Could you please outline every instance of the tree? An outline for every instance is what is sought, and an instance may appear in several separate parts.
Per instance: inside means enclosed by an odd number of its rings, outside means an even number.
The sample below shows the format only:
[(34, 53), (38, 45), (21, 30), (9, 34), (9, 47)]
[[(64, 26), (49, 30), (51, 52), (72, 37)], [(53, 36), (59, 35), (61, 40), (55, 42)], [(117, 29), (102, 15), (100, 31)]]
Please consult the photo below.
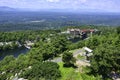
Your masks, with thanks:
[(39, 80), (43, 79), (48, 80), (55, 80), (60, 77), (61, 77), (61, 75), (59, 69), (59, 65), (57, 63), (51, 62), (41, 62), (41, 63), (33, 65), (32, 69), (28, 70), (27, 70), (21, 74), (21, 78), (22, 77), (32, 80)]
[[(15, 58), (12, 56), (7, 56), (1, 61), (0, 62), (0, 80), (5, 80), (11, 76), (12, 74), (13, 76), (13, 71), (14, 71), (16, 66), (15, 65)], [(1, 74), (2, 73), (4, 74)]]
[(42, 51), (37, 48), (32, 48), (34, 49), (31, 49), (27, 56), (28, 56), (29, 66), (30, 64), (30, 66), (42, 61), (43, 61), (43, 53), (41, 52)]
[(115, 28), (117, 29), (117, 33), (120, 34), (120, 27), (117, 27), (119, 28)]
[(73, 66), (75, 61), (76, 61), (72, 54), (73, 53), (71, 53), (67, 51), (66, 51), (63, 53), (62, 60), (64, 62), (64, 66), (71, 67), (69, 66)]
[(110, 45), (106, 44), (103, 45), (99, 46), (95, 49), (95, 50), (93, 55), (91, 59), (91, 63), (90, 61), (91, 65), (91, 67), (92, 73), (102, 75), (104, 79), (105, 78), (110, 77), (108, 75), (114, 70), (117, 74), (117, 70), (118, 72), (120, 69), (120, 62), (119, 64), (120, 60), (120, 48), (118, 47), (114, 47)]
[(100, 38), (99, 36), (93, 36), (93, 37), (87, 40), (86, 41), (86, 46), (92, 49), (94, 49), (99, 45), (100, 45), (99, 37)]
[(62, 53), (63, 52), (67, 50), (68, 41), (65, 36), (55, 35), (55, 37), (51, 39), (51, 45), (53, 49), (55, 56), (57, 56), (57, 55)]

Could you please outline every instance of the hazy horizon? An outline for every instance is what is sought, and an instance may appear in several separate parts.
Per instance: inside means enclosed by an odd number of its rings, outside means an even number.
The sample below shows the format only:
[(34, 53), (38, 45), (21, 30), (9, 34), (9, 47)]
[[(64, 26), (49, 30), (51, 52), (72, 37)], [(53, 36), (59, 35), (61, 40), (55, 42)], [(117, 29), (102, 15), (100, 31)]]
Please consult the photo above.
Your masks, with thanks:
[(84, 11), (89, 12), (120, 12), (120, 6), (119, 8), (120, 1), (118, 0), (34, 0), (36, 1), (32, 0), (0, 0), (0, 6), (6, 6), (19, 9), (29, 10), (33, 11), (46, 10), (57, 10), (70, 11), (74, 11), (72, 12), (76, 11), (79, 12), (83, 11), (84, 13)]

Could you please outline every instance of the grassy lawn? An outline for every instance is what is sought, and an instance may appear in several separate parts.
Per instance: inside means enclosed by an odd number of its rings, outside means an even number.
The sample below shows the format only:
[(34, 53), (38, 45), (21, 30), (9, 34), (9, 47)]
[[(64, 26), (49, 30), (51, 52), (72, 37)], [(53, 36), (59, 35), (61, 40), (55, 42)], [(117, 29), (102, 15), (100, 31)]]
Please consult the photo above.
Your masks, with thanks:
[[(63, 62), (60, 62), (58, 64), (60, 66), (59, 69), (61, 71), (61, 76), (63, 76), (59, 80), (100, 80), (101, 79), (95, 78), (94, 76), (90, 76), (84, 73), (80, 73), (80, 72), (75, 72), (76, 69), (71, 67), (63, 67), (63, 65), (64, 63)], [(85, 57), (80, 55), (77, 56), (78, 59), (85, 59)], [(73, 53), (80, 49), (71, 50), (70, 52)], [(88, 72), (88, 71), (86, 71), (88, 69), (84, 70), (85, 72)], [(81, 48), (80, 48), (81, 49)]]
[[(60, 68), (61, 74), (62, 76), (60, 80), (78, 80), (82, 80), (82, 78), (77, 72), (77, 74), (75, 72), (75, 69), (71, 67), (69, 68), (63, 67), (63, 63), (61, 62), (62, 63), (58, 63), (60, 67), (59, 70)], [(73, 75), (75, 74), (76, 74), (76, 75)], [(77, 79), (77, 78), (78, 78), (79, 79)]]
[(100, 79), (93, 77), (95, 76), (90, 76), (84, 73), (75, 72), (75, 69), (71, 67), (69, 68), (63, 67), (63, 62), (59, 62), (61, 63), (58, 63), (60, 67), (59, 69), (60, 69), (62, 77), (58, 80), (100, 80)]
[(59, 63), (58, 63), (60, 67), (59, 69), (60, 69), (62, 77), (60, 80), (66, 80), (66, 79), (69, 75), (70, 73), (74, 72), (74, 69), (72, 68), (67, 68), (63, 67), (63, 63), (61, 62)]

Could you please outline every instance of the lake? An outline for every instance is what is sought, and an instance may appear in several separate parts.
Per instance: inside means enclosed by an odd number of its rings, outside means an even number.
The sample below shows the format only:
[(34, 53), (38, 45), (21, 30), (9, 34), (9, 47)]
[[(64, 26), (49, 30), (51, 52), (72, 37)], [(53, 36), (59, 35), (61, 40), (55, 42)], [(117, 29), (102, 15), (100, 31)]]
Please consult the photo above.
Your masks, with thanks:
[(0, 52), (0, 60), (1, 60), (5, 59), (3, 58), (10, 55), (14, 55), (12, 56), (17, 57), (21, 54), (25, 54), (30, 50), (24, 47), (22, 47), (20, 48), (11, 50), (1, 51)]

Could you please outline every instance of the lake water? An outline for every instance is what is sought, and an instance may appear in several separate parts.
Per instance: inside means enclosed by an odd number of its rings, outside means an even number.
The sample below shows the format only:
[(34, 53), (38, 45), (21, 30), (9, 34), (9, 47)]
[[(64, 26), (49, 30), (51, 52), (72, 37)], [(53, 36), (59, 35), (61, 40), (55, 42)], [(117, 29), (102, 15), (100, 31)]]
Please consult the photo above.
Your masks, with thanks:
[(14, 55), (12, 56), (17, 57), (21, 54), (25, 54), (30, 50), (26, 48), (21, 47), (23, 48), (14, 49), (12, 50), (0, 51), (0, 60), (4, 59), (5, 56)]

